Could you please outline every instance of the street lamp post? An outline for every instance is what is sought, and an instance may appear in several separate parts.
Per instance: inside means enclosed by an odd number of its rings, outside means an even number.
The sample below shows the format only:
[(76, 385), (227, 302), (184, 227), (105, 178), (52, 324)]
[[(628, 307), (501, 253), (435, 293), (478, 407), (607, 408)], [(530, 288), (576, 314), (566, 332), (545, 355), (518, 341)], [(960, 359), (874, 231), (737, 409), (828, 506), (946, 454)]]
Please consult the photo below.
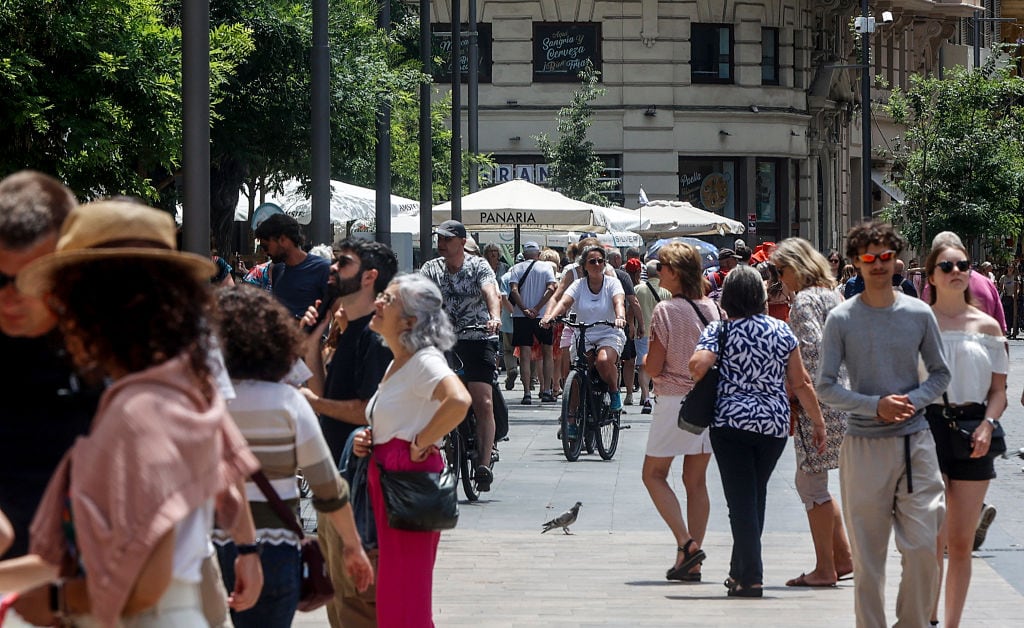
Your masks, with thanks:
[[(433, 171), (432, 158), (431, 83), (421, 82), (419, 89), (419, 178), (420, 224), (419, 235), (421, 259), (426, 260), (432, 248), (431, 224), (432, 220), (432, 185)], [(420, 0), (420, 58), (424, 73), (429, 71), (432, 63), (431, 46), (430, 0)]]
[(870, 98), (871, 82), (870, 47), (870, 37), (874, 30), (873, 21), (869, 15), (868, 0), (862, 0), (862, 16), (864, 27), (861, 33), (862, 59), (861, 89), (862, 119), (862, 213), (864, 220), (872, 219), (871, 184), (871, 102)]
[(209, 0), (184, 0), (182, 10), (182, 74), (184, 197), (183, 214), (183, 248), (188, 251), (208, 256), (210, 248), (210, 103), (209, 80), (210, 63), (209, 50)]
[[(376, 192), (375, 213), (375, 240), (391, 247), (391, 188), (392, 184), (390, 159), (391, 155), (391, 107), (385, 96), (381, 95), (375, 122), (377, 141), (375, 156), (375, 188)], [(385, 32), (391, 31), (390, 1), (381, 2), (380, 11), (378, 15), (378, 27)]]
[(461, 186), (462, 170), (461, 133), (461, 0), (454, 0), (451, 4), (451, 56), (452, 60), (451, 87), (452, 91), (451, 118), (452, 131), (451, 140), (451, 184), (450, 188), (451, 200), (451, 219), (462, 221)]
[(312, 241), (316, 244), (332, 243), (330, 216), (330, 102), (329, 89), (330, 67), (328, 40), (328, 0), (313, 0), (312, 12), (313, 38), (311, 56), (311, 164), (312, 194), (310, 233)]

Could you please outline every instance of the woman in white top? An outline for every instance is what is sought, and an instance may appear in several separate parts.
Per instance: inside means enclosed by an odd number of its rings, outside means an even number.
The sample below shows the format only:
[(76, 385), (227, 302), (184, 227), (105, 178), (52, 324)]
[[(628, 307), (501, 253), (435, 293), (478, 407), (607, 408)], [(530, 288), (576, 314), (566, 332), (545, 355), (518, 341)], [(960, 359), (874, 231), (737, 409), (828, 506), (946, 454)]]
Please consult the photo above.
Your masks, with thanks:
[[(952, 438), (956, 438), (943, 414), (944, 400), (928, 406), (926, 414), (936, 443), (936, 451), (946, 487), (946, 513), (937, 544), (937, 558), (941, 574), (944, 553), (948, 554), (949, 564), (946, 577), (944, 625), (954, 628), (960, 624), (971, 575), (971, 554), (975, 531), (989, 482), (995, 475), (993, 460), (988, 454), (995, 419), (999, 419), (1007, 406), (1005, 387), (1008, 367), (1007, 344), (997, 321), (972, 305), (969, 285), (970, 263), (963, 246), (945, 243), (933, 249), (926, 262), (927, 281), (934, 287), (930, 294), (931, 305), (941, 331), (945, 358), (953, 376), (945, 395), (955, 411), (986, 419), (973, 431), (971, 456), (969, 460), (954, 459), (951, 449)], [(937, 600), (931, 623), (937, 624)]]
[(625, 342), (625, 336), (622, 329), (625, 325), (625, 300), (623, 287), (616, 277), (605, 274), (606, 252), (602, 246), (593, 246), (583, 251), (582, 262), (586, 275), (572, 283), (555, 305), (549, 308), (541, 322), (542, 327), (549, 326), (554, 318), (575, 307), (578, 322), (585, 323), (614, 320), (615, 327), (596, 327), (586, 330), (587, 347), (596, 349), (597, 355), (595, 366), (602, 380), (609, 386), (612, 410), (621, 410), (621, 401), (618, 389), (618, 375), (616, 364)]
[[(419, 273), (397, 276), (378, 297), (370, 328), (381, 335), (394, 356), (375, 394), (368, 403), (366, 415), (372, 428), (359, 433), (354, 442), (354, 453), (359, 456), (371, 455), (387, 471), (418, 471), (441, 472), (443, 464), (438, 447), (443, 437), (463, 420), (471, 402), (468, 391), (446, 362), (443, 352), (455, 345), (455, 336), (447, 316), (442, 309), (442, 297), (436, 285)], [(433, 626), (431, 611), (432, 574), (440, 533), (397, 530), (388, 525), (377, 464), (370, 464), (369, 487), (377, 529), (379, 550), (376, 599), (378, 625), (384, 628), (393, 626), (410, 627)]]

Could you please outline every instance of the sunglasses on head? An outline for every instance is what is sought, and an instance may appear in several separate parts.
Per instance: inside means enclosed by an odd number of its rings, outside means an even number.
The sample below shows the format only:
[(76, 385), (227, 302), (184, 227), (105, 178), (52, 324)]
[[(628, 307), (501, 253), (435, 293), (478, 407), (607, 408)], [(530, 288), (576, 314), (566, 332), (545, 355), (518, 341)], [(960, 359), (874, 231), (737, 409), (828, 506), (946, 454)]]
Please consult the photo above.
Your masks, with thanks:
[(892, 260), (896, 255), (896, 251), (892, 250), (888, 250), (875, 254), (868, 253), (857, 255), (858, 259), (863, 263), (870, 264), (874, 263), (876, 260), (884, 262)]
[(0, 290), (4, 289), (9, 284), (13, 285), (16, 280), (16, 275), (8, 275), (4, 273), (0, 273)]
[(955, 267), (961, 272), (967, 272), (970, 268), (970, 262), (967, 260), (960, 260), (956, 262), (950, 261), (937, 262), (936, 266), (945, 273), (951, 273)]
[(603, 265), (606, 263), (605, 259), (601, 258), (592, 258), (587, 260), (587, 263), (591, 265)]

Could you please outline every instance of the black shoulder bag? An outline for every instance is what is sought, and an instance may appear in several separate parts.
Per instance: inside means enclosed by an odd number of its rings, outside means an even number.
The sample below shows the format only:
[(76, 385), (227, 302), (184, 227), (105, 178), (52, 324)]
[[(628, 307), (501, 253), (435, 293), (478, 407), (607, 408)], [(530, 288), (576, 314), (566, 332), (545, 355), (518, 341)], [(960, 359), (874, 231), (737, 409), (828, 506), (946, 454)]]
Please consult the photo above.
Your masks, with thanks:
[[(951, 433), (950, 438), (951, 452), (955, 460), (970, 460), (973, 448), (973, 434), (980, 424), (985, 421), (985, 406), (981, 404), (970, 404), (966, 406), (950, 406), (947, 393), (944, 392), (942, 415)], [(1007, 450), (1004, 430), (997, 420), (994, 424), (987, 457), (993, 458), (1004, 454)]]
[[(724, 353), (727, 336), (727, 321), (721, 321), (721, 326), (718, 333), (718, 352), (715, 362), (700, 380), (696, 382), (691, 390), (682, 400), (677, 419), (677, 424), (680, 429), (696, 434), (700, 434), (708, 428), (714, 418), (718, 384), (720, 377), (719, 365)], [(693, 302), (687, 299), (706, 327), (708, 322)]]

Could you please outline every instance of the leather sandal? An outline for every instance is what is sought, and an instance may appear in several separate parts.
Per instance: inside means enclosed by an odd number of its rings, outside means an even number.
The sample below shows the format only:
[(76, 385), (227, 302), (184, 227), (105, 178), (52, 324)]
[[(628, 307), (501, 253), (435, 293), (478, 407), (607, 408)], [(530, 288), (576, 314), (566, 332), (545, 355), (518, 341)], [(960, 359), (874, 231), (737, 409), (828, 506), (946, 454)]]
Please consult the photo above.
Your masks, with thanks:
[[(677, 548), (677, 552), (681, 552), (685, 555), (682, 563), (669, 569), (666, 573), (666, 580), (687, 581), (699, 581), (699, 574), (689, 574), (688, 572), (697, 565), (702, 563), (706, 558), (705, 552), (701, 549), (690, 552), (691, 545), (695, 545), (695, 541), (691, 539), (683, 546)], [(694, 575), (698, 576), (697, 580), (692, 579)]]

